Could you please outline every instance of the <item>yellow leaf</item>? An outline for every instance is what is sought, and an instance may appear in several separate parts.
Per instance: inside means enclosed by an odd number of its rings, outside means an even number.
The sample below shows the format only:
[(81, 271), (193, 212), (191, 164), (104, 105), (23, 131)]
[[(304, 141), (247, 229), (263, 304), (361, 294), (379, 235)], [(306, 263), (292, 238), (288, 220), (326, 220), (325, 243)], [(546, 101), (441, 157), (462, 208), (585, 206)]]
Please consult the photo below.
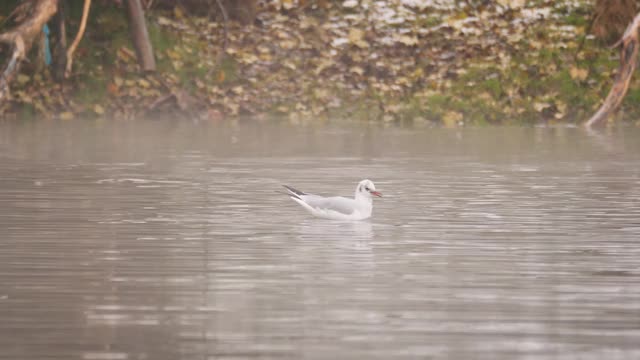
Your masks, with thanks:
[(289, 50), (295, 48), (297, 44), (295, 41), (291, 40), (284, 40), (279, 42), (281, 48), (287, 50)]
[(364, 74), (364, 70), (361, 67), (355, 66), (350, 69), (350, 72), (360, 75), (362, 75)]
[(26, 75), (22, 74), (19, 74), (16, 79), (20, 84), (24, 84), (30, 81), (30, 77)]
[(533, 104), (533, 108), (537, 111), (540, 112), (547, 108), (551, 107), (551, 104), (542, 102), (536, 102)]
[(561, 101), (556, 101), (556, 107), (560, 113), (565, 113), (567, 109), (567, 104)]
[(178, 19), (182, 19), (185, 17), (184, 12), (181, 7), (177, 6), (175, 6), (173, 10), (174, 14), (174, 16)]
[(41, 113), (46, 114), (47, 112), (46, 108), (45, 107), (41, 102), (37, 101), (33, 103), (34, 107)]
[(139, 88), (132, 87), (128, 90), (127, 94), (132, 97), (134, 98), (138, 98), (140, 95), (138, 89)]
[(576, 67), (577, 66), (572, 66), (569, 71), (570, 76), (573, 80), (584, 81), (588, 76), (588, 69), (584, 69)]
[(396, 41), (407, 46), (414, 46), (418, 44), (418, 38), (415, 36), (402, 35), (397, 38), (396, 37)]
[(422, 68), (418, 67), (415, 71), (410, 74), (411, 78), (415, 80), (415, 79), (419, 79), (423, 77), (424, 75), (424, 70), (423, 72)]
[(315, 75), (319, 75), (322, 71), (334, 65), (334, 62), (330, 59), (322, 59), (324, 60), (320, 60), (320, 62), (317, 67), (314, 71)]
[(257, 56), (255, 54), (251, 53), (240, 53), (239, 52), (238, 57), (239, 62), (246, 64), (252, 64), (258, 61), (259, 60)]
[(320, 88), (316, 88), (315, 90), (314, 88), (313, 94), (316, 99), (324, 99), (328, 98), (329, 94), (328, 90)]
[(183, 63), (180, 61), (172, 61), (171, 63), (175, 70), (180, 70), (182, 67)]
[(504, 7), (512, 9), (517, 9), (522, 8), (526, 5), (524, 0), (498, 0), (497, 2)]
[(181, 57), (179, 53), (174, 50), (170, 49), (167, 49), (166, 52), (168, 57), (175, 60), (175, 59), (179, 59)]
[(99, 104), (95, 104), (93, 109), (95, 113), (99, 115), (103, 115), (105, 111), (103, 107)]
[(456, 127), (457, 127), (460, 122), (461, 122), (463, 118), (463, 114), (454, 111), (450, 111), (444, 114), (442, 119), (444, 126), (449, 128)]
[(150, 85), (149, 81), (148, 81), (144, 79), (139, 79), (138, 82), (139, 85), (144, 88), (149, 88), (150, 86)]
[(287, 68), (292, 70), (296, 70), (297, 68), (295, 64), (290, 61), (286, 60), (285, 62), (284, 60), (283, 66)]
[(358, 1), (354, 0), (347, 0), (343, 2), (342, 6), (349, 9), (355, 8), (358, 4)]
[(74, 115), (72, 112), (67, 111), (60, 113), (60, 115), (59, 116), (61, 120), (70, 120), (74, 119)]
[(238, 115), (240, 106), (238, 104), (234, 103), (228, 103), (226, 104), (230, 111), (230, 114), (234, 116)]
[(32, 97), (25, 92), (23, 91), (18, 91), (15, 93), (15, 97), (21, 101), (27, 103), (32, 103), (33, 101)]
[(294, 6), (293, 0), (282, 0), (281, 3), (283, 9), (287, 10), (291, 10)]
[(363, 30), (355, 28), (352, 28), (349, 33), (348, 38), (349, 42), (361, 48), (368, 48), (369, 44), (364, 39), (365, 32)]

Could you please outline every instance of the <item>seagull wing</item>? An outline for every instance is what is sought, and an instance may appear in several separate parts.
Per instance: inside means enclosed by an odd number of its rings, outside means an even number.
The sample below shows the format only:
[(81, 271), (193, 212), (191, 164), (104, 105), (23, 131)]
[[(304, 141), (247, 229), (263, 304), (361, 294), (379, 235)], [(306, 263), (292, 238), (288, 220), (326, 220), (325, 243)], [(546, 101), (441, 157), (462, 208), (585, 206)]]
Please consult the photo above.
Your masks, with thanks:
[(312, 208), (316, 210), (334, 211), (345, 215), (349, 215), (353, 213), (356, 209), (356, 204), (355, 200), (343, 197), (325, 197), (314, 195), (308, 194), (306, 195), (301, 195), (300, 199)]

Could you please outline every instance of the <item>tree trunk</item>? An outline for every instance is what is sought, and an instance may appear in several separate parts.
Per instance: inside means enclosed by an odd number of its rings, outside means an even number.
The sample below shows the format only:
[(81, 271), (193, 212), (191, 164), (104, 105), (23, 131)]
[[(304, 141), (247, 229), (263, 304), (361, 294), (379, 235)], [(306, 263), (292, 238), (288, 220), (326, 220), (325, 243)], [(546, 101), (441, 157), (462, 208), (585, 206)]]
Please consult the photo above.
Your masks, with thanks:
[(132, 38), (139, 64), (144, 72), (152, 72), (156, 70), (156, 65), (152, 47), (149, 37), (145, 19), (144, 16), (144, 11), (140, 0), (127, 0), (128, 10), (129, 25)]
[(254, 23), (257, 13), (257, 0), (226, 0), (223, 2), (231, 19), (233, 19), (245, 25), (250, 25)]
[(61, 0), (58, 7), (58, 11), (55, 17), (54, 33), (57, 40), (55, 48), (54, 46), (53, 76), (55, 80), (59, 82), (63, 81), (66, 67), (67, 37), (66, 31), (65, 12), (67, 6), (66, 2), (69, 0)]
[(42, 31), (43, 27), (56, 12), (58, 7), (58, 0), (32, 0), (31, 3), (32, 10), (27, 18), (20, 24), (11, 30), (0, 34), (0, 42), (9, 46), (12, 50), (11, 55), (4, 65), (0, 78), (0, 102), (5, 100), (9, 92), (9, 85), (19, 70), (21, 62), (25, 59), (27, 53)]

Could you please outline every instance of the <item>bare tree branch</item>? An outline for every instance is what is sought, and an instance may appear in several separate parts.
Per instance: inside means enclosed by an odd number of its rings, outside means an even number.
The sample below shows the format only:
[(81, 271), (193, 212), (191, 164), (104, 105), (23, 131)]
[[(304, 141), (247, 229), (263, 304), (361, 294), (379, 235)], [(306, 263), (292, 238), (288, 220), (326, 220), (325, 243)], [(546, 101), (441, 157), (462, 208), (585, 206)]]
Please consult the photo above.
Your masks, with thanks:
[(630, 23), (621, 39), (613, 46), (616, 47), (622, 44), (619, 70), (611, 89), (606, 99), (599, 109), (585, 124), (586, 127), (591, 127), (599, 124), (606, 120), (610, 115), (618, 109), (628, 90), (630, 81), (637, 64), (637, 57), (640, 44), (638, 36), (638, 27), (640, 27), (640, 14), (637, 14), (632, 23)]
[(82, 38), (86, 28), (86, 24), (88, 16), (91, 3), (91, 0), (85, 0), (84, 4), (82, 17), (79, 29), (73, 42), (69, 48), (67, 48), (65, 77), (69, 78), (71, 74), (73, 62), (73, 55)]

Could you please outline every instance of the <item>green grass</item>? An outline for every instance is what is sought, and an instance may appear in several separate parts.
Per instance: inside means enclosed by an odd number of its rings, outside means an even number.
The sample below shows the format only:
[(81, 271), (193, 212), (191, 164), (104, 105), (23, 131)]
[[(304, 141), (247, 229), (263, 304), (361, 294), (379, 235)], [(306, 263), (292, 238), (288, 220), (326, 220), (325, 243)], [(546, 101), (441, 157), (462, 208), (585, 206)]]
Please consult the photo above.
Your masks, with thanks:
[(160, 25), (153, 21), (148, 21), (148, 29), (149, 37), (155, 52), (158, 53), (164, 53), (168, 49), (173, 48), (179, 41), (178, 37), (174, 34), (169, 32), (163, 31)]
[(90, 105), (103, 103), (107, 95), (107, 80), (103, 74), (90, 73), (89, 75), (83, 76), (79, 80), (79, 87), (76, 93), (76, 98), (80, 104)]

